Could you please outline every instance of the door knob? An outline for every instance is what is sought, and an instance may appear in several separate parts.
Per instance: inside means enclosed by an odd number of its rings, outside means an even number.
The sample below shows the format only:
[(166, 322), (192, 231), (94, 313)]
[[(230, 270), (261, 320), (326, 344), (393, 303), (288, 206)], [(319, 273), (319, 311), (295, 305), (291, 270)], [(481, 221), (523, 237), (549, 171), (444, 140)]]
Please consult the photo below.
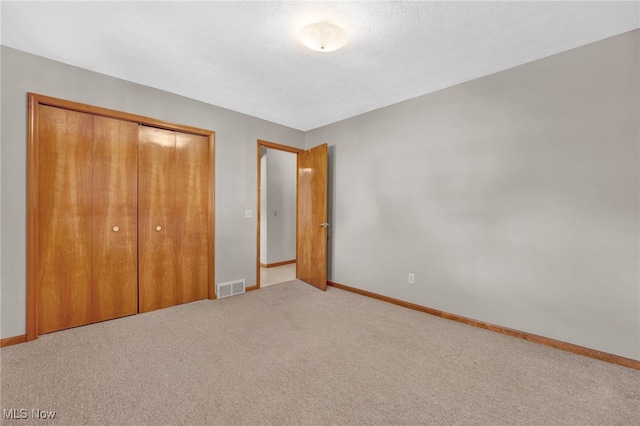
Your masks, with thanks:
[(160, 226), (156, 226), (155, 230), (158, 231), (158, 232), (162, 230), (162, 227)]
[(319, 227), (328, 227), (329, 225), (329, 223), (323, 223), (319, 224)]
[(113, 232), (117, 232), (121, 229), (117, 226), (115, 226), (112, 228)]

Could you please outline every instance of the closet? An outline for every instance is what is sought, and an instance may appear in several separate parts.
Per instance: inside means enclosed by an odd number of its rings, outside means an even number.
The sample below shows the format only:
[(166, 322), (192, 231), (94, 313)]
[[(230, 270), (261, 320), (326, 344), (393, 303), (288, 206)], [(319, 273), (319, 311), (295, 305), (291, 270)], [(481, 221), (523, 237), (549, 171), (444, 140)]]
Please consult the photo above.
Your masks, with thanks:
[(40, 334), (167, 307), (206, 298), (214, 298), (213, 285), (213, 132), (165, 123), (155, 120), (38, 95), (30, 94), (29, 99), (28, 275), (27, 318), (28, 341)]
[(201, 299), (207, 298), (207, 234), (203, 232), (207, 223), (207, 183), (208, 173), (207, 162), (208, 142), (206, 137), (141, 126), (139, 150), (139, 225), (140, 241), (139, 250), (140, 272), (139, 282), (140, 296), (140, 313)]

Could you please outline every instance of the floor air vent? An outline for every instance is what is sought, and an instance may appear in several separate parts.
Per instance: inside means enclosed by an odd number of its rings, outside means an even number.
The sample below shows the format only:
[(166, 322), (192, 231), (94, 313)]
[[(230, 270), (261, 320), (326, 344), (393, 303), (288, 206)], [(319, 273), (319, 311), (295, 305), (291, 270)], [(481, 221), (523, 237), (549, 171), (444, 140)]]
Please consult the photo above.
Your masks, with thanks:
[(245, 293), (245, 287), (246, 279), (241, 280), (233, 281), (232, 282), (220, 283), (216, 285), (216, 292), (217, 298), (222, 298), (239, 294)]

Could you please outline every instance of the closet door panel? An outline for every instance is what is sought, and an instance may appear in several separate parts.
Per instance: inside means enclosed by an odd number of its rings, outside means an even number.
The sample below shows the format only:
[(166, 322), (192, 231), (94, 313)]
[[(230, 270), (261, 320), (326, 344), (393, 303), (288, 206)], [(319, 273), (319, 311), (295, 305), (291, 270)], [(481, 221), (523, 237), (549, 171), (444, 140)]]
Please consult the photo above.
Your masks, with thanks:
[(91, 323), (91, 207), (92, 145), (92, 117), (86, 114), (47, 106), (40, 106), (37, 132), (39, 141), (37, 194), (38, 204), (37, 252), (38, 272), (38, 329), (40, 334)]
[(175, 305), (175, 282), (176, 260), (174, 256), (173, 238), (174, 208), (175, 186), (175, 132), (143, 126), (139, 126), (139, 135), (138, 205), (139, 213), (139, 312), (146, 312)]
[(180, 133), (176, 133), (176, 194), (175, 211), (176, 225), (174, 234), (175, 240), (175, 251), (177, 268), (176, 273), (176, 303), (184, 303), (207, 298), (208, 294), (208, 192), (209, 186), (208, 179), (209, 155), (208, 138), (201, 136)]
[(93, 165), (92, 248), (92, 322), (101, 321), (137, 313), (138, 309), (137, 264), (137, 197), (138, 127), (137, 123), (95, 116), (94, 121)]

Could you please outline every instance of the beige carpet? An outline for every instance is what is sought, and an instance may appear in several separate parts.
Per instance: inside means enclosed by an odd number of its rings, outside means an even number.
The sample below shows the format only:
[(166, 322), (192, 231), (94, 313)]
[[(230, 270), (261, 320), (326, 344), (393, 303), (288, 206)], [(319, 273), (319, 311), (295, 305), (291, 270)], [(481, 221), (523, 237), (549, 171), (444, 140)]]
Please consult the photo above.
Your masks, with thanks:
[(325, 293), (295, 281), (216, 301), (204, 301), (42, 336), (37, 341), (1, 349), (1, 409), (36, 409), (57, 411), (55, 420), (3, 420), (3, 424), (66, 424), (125, 425), (157, 424), (282, 425), (416, 425), (420, 424), (499, 425), (640, 425), (640, 372), (457, 323), (332, 288)]

